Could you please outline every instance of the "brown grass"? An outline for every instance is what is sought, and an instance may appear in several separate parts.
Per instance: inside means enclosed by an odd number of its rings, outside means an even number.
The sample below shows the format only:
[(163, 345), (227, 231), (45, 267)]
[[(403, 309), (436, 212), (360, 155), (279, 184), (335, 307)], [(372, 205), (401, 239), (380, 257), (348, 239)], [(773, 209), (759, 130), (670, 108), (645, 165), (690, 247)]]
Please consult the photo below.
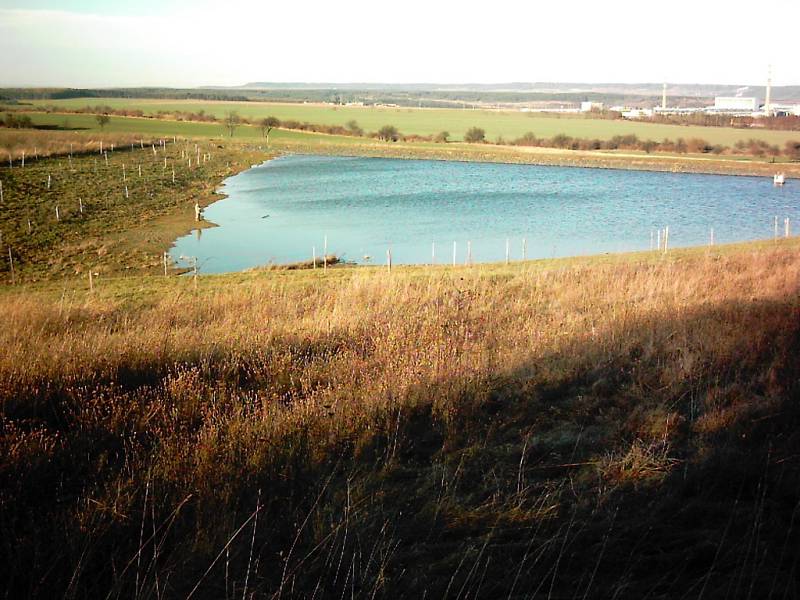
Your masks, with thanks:
[(794, 597), (795, 518), (799, 486), (796, 352), (800, 346), (796, 241), (705, 251), (460, 268), (337, 269), (330, 271), (277, 271), (201, 278), (196, 292), (189, 279), (110, 279), (90, 293), (83, 287), (37, 287), (0, 295), (1, 493), (3, 562), (13, 575), (4, 586), (12, 597), (36, 596), (193, 597), (447, 597), (697, 597), (745, 597), (752, 587)]
[(31, 163), (35, 156), (41, 157), (64, 156), (70, 153), (79, 154), (94, 152), (99, 152), (101, 140), (104, 148), (110, 151), (112, 143), (118, 148), (142, 141), (149, 146), (153, 141), (149, 135), (139, 134), (63, 131), (24, 129), (8, 129), (0, 128), (0, 164), (7, 165), (10, 156), (14, 162), (21, 161), (24, 151), (27, 163)]

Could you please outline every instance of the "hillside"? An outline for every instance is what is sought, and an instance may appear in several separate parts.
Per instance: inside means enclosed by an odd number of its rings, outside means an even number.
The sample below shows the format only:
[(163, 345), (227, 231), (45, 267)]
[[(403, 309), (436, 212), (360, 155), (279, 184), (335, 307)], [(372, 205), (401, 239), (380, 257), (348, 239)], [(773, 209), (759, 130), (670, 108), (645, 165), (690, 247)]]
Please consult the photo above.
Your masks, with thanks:
[(0, 504), (5, 596), (12, 597), (69, 597), (472, 598), (795, 598), (800, 476), (797, 352), (800, 348), (797, 241), (731, 247), (464, 268), (342, 269), (248, 273), (192, 279), (155, 277), (101, 280), (91, 292), (84, 281), (4, 289), (0, 296), (0, 397), (2, 412)]

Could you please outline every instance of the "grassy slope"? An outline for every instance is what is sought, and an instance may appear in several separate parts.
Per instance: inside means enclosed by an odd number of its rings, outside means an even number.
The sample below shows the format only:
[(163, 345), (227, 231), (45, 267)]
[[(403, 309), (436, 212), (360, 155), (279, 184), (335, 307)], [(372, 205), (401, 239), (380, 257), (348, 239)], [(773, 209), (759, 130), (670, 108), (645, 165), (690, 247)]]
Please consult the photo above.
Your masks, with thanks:
[[(120, 146), (118, 138), (115, 152), (109, 152), (107, 161), (96, 153), (35, 160), (29, 151), (25, 168), (0, 168), (4, 199), (0, 213), (0, 230), (4, 254), (11, 248), (17, 279), (54, 278), (84, 274), (89, 270), (101, 273), (161, 271), (161, 255), (176, 238), (194, 228), (194, 202), (204, 206), (219, 198), (214, 189), (223, 179), (268, 157), (268, 153), (248, 144), (204, 140), (171, 142), (154, 154), (150, 145), (141, 150), (140, 144)], [(0, 263), (0, 273), (6, 282), (11, 275), (8, 259)], [(210, 153), (210, 160), (196, 163), (196, 143), (202, 154)], [(96, 140), (83, 145), (88, 150), (100, 146)], [(187, 158), (181, 159), (182, 152), (194, 161), (191, 169)], [(85, 138), (67, 135), (66, 139), (78, 141)], [(33, 136), (34, 143), (41, 143), (40, 136)], [(62, 135), (49, 133), (53, 141)]]
[(798, 242), (791, 240), (713, 249), (460, 268), (351, 269), (202, 276), (196, 290), (186, 278), (132, 278), (103, 280), (91, 294), (85, 285), (43, 285), (0, 292), (0, 424), (0, 559), (11, 576), (2, 582), (9, 597), (157, 597), (223, 598), (256, 592), (260, 597), (443, 598), (679, 598), (798, 597), (796, 583), (800, 473), (798, 426), (800, 324)]
[(574, 137), (608, 139), (616, 135), (636, 134), (639, 138), (656, 140), (699, 137), (715, 144), (731, 146), (738, 140), (754, 138), (783, 146), (787, 140), (800, 138), (800, 134), (793, 132), (671, 125), (565, 117), (561, 118), (530, 113), (444, 109), (421, 109), (366, 107), (336, 107), (332, 106), (251, 102), (206, 102), (133, 99), (70, 99), (44, 102), (40, 104), (75, 108), (103, 105), (119, 108), (140, 109), (150, 114), (160, 111), (201, 111), (221, 117), (229, 110), (237, 110), (241, 116), (253, 119), (274, 116), (282, 120), (291, 119), (313, 123), (343, 125), (354, 119), (367, 131), (376, 131), (383, 125), (392, 124), (405, 134), (432, 135), (444, 130), (450, 132), (455, 140), (461, 139), (466, 130), (474, 126), (485, 128), (488, 139), (495, 140), (499, 135), (508, 140), (517, 138), (530, 131), (541, 137), (552, 137), (558, 134), (566, 134)]

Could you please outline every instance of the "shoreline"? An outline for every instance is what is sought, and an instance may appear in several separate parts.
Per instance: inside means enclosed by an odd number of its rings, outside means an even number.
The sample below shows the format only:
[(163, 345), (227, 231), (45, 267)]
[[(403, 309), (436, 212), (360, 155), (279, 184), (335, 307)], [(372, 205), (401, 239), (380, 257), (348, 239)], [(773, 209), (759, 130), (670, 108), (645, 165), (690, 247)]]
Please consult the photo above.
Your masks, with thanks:
[[(604, 258), (627, 260), (633, 258), (658, 257), (663, 253), (652, 250), (642, 249), (613, 252), (605, 252), (558, 256), (546, 256), (521, 260), (512, 260), (509, 265), (547, 261), (602, 260)], [(758, 238), (732, 241), (710, 246), (703, 244), (671, 247), (669, 253), (722, 252), (729, 248), (734, 248), (744, 245), (759, 247), (766, 244), (785, 243), (789, 240), (798, 240), (797, 236), (792, 235), (788, 238)], [(314, 270), (310, 260), (284, 262), (274, 262), (253, 265), (244, 269), (209, 273), (204, 275), (222, 276), (258, 272)], [(526, 163), (515, 163), (492, 161), (463, 160), (411, 157), (404, 158), (355, 154), (333, 154), (321, 152), (306, 154), (312, 156), (332, 156), (336, 157), (396, 160), (432, 160), (465, 163), (474, 162), (488, 164), (517, 164), (535, 166), (558, 167), (561, 165)], [(227, 180), (248, 170), (288, 156), (300, 156), (304, 153), (278, 152), (263, 160), (229, 175), (216, 184), (221, 187)], [(330, 255), (335, 261), (337, 269), (346, 268), (374, 268), (383, 269), (387, 266), (382, 263), (362, 263), (334, 255)], [(463, 264), (453, 265), (442, 263), (438, 264), (420, 263), (394, 263), (393, 268), (407, 269), (436, 267), (441, 268), (465, 268)], [(211, 221), (203, 221), (200, 225), (175, 238), (167, 251), (171, 251), (175, 246), (178, 239), (192, 234), (195, 230), (223, 226)], [(230, 198), (229, 194), (216, 190), (207, 199), (207, 203), (200, 205), (205, 208), (213, 204)], [(476, 261), (470, 266), (479, 268), (508, 266), (501, 259), (491, 261)], [(703, 175), (727, 175), (715, 173), (678, 173), (676, 174)], [(604, 166), (599, 168), (610, 170), (626, 171), (632, 169), (627, 169)], [(174, 271), (180, 274), (188, 272), (190, 268), (180, 269), (172, 267)], [(641, 169), (641, 171), (660, 172), (671, 172)], [(570, 165), (577, 168), (591, 168), (578, 165)], [(738, 176), (745, 177), (752, 175), (738, 174)]]
[[(295, 142), (278, 142), (272, 147), (281, 148), (280, 152), (292, 154), (329, 155), (348, 157), (380, 158), (406, 160), (429, 160), (472, 163), (543, 166), (686, 174), (692, 174), (772, 178), (775, 173), (784, 172), (788, 180), (800, 178), (800, 163), (776, 163), (688, 157), (682, 158), (652, 155), (639, 157), (633, 155), (591, 154), (587, 151), (575, 151), (567, 150), (555, 152), (531, 152), (512, 147), (491, 144), (473, 145), (458, 143), (458, 147), (453, 149), (420, 147), (399, 143), (384, 147), (373, 145), (306, 144)], [(481, 152), (482, 147), (489, 150)]]

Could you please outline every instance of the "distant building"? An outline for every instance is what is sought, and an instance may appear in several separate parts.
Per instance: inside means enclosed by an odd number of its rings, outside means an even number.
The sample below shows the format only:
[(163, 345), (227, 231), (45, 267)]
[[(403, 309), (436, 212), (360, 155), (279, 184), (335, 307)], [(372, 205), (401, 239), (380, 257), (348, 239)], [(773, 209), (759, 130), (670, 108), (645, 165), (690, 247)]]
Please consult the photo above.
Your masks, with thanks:
[(590, 112), (594, 110), (600, 111), (604, 109), (604, 104), (600, 102), (583, 101), (585, 102), (581, 102), (580, 109), (581, 112)]
[(644, 108), (634, 108), (629, 110), (624, 111), (621, 113), (623, 118), (632, 119), (648, 118), (653, 116), (653, 110)]
[(758, 103), (756, 98), (752, 97), (715, 97), (714, 111), (723, 112), (754, 112), (758, 110)]
[(800, 105), (777, 104), (773, 103), (770, 106), (770, 114), (774, 116), (800, 116)]

